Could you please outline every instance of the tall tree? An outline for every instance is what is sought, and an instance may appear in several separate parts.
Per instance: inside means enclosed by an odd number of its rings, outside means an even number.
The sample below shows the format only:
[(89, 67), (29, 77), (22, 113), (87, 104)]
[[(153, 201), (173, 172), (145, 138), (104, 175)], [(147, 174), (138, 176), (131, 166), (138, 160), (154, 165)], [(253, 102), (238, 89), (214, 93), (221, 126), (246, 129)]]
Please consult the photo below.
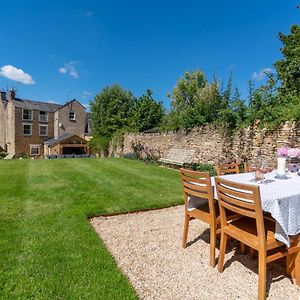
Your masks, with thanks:
[(275, 127), (284, 122), (290, 120), (300, 120), (300, 26), (296, 25), (292, 25), (290, 34), (285, 35), (280, 32), (279, 37), (283, 44), (281, 51), (283, 55), (283, 58), (275, 63), (276, 74), (268, 73), (268, 80), (266, 84), (259, 87), (253, 94), (253, 100), (249, 103), (250, 115), (250, 119), (260, 119), (264, 126)]
[(299, 101), (300, 93), (300, 25), (292, 25), (290, 34), (286, 35), (282, 33), (279, 34), (279, 38), (283, 44), (283, 48), (281, 50), (284, 58), (276, 62), (275, 65), (279, 78), (281, 82), (281, 86), (279, 89), (279, 95), (283, 97), (297, 97)]
[(204, 75), (203, 72), (198, 70), (199, 71), (187, 72), (185, 73), (184, 77), (179, 80), (173, 90), (171, 97), (171, 105), (170, 120), (179, 128), (183, 128), (188, 129), (214, 121), (221, 104), (221, 97), (219, 91), (219, 85), (217, 81), (209, 84)]
[(152, 95), (152, 91), (148, 89), (145, 94), (138, 98), (135, 103), (132, 113), (132, 122), (133, 128), (140, 132), (159, 126), (164, 114), (164, 110), (163, 106), (161, 102), (157, 102), (153, 99)]
[(173, 90), (173, 92), (170, 96), (172, 100), (171, 103), (172, 109), (179, 112), (184, 110), (194, 104), (196, 100), (196, 95), (198, 90), (206, 86), (207, 81), (202, 71), (198, 70), (198, 71), (189, 72), (185, 72), (184, 77), (179, 79), (176, 85)]
[(91, 117), (93, 125), (93, 137), (98, 143), (100, 148), (105, 149), (108, 145), (113, 135), (117, 132), (122, 129), (122, 130), (131, 126), (131, 115), (132, 109), (134, 105), (134, 98), (131, 92), (123, 89), (118, 85), (116, 84), (109, 87), (105, 87), (93, 100), (90, 104), (91, 110)]
[(223, 103), (224, 108), (226, 108), (230, 106), (231, 99), (232, 87), (232, 69), (229, 74), (229, 76), (226, 88), (222, 93), (222, 97)]

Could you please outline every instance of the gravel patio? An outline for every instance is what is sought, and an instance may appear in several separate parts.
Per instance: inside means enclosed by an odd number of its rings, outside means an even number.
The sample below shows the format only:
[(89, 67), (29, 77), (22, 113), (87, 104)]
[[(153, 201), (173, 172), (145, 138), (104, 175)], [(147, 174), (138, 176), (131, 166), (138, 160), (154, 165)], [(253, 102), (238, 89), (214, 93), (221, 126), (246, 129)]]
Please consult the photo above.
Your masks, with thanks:
[[(238, 244), (231, 239), (228, 244), (228, 249), (225, 259), (225, 265), (223, 274), (218, 273), (217, 269), (209, 267), (209, 231), (207, 225), (198, 220), (191, 222), (188, 239), (189, 243), (186, 249), (181, 248), (181, 241), (183, 228), (184, 210), (183, 205), (170, 208), (105, 217), (98, 217), (91, 219), (91, 224), (104, 242), (122, 271), (129, 279), (141, 299), (256, 299), (258, 286), (257, 259), (252, 259), (249, 254), (241, 255)], [(268, 264), (267, 283), (268, 299), (300, 299), (300, 288), (285, 276), (284, 260), (281, 264), (273, 263)]]

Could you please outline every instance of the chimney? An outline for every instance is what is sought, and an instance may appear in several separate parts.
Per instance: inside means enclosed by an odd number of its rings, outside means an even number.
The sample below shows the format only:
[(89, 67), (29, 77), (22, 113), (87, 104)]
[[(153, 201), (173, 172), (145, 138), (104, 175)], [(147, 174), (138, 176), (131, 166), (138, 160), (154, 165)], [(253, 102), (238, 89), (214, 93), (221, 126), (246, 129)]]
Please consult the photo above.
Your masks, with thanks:
[(6, 92), (2, 90), (0, 90), (0, 100), (6, 100)]
[(8, 101), (13, 100), (15, 100), (15, 90), (11, 89), (11, 90), (7, 92), (7, 99)]

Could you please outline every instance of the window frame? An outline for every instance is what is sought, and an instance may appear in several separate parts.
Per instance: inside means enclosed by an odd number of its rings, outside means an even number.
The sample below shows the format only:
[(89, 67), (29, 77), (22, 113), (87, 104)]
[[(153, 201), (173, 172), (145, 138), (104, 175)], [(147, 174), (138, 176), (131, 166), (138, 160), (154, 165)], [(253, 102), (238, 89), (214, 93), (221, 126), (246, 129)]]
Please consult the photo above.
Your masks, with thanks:
[[(30, 149), (29, 153), (30, 151), (30, 156), (38, 156), (40, 155), (41, 145), (39, 144), (30, 144), (29, 147), (30, 145)], [(32, 149), (33, 149), (36, 148), (38, 149), (38, 153), (32, 153)]]
[[(70, 110), (69, 113), (69, 120), (74, 121), (76, 120), (76, 113), (74, 111)], [(71, 118), (71, 114), (73, 114), (73, 118)]]
[[(40, 124), (39, 125), (39, 136), (48, 136), (48, 125)], [(41, 134), (41, 127), (46, 127), (46, 134)]]
[[(47, 123), (48, 121), (48, 112), (46, 111), (39, 111), (39, 122), (43, 122)], [(43, 120), (42, 121), (41, 116), (44, 117), (45, 116), (45, 120)], [(45, 113), (45, 115), (40, 115), (42, 114), (40, 113)]]
[[(22, 111), (22, 120), (25, 121), (32, 121), (33, 119), (33, 111), (34, 110), (30, 109), (23, 108)], [(24, 118), (24, 112), (26, 111), (30, 112), (31, 119), (30, 117), (30, 119)]]
[[(32, 136), (32, 124), (24, 123), (22, 125), (22, 130), (23, 136)], [(24, 133), (24, 129), (25, 127), (23, 126), (29, 126), (30, 128), (30, 133), (28, 134)]]

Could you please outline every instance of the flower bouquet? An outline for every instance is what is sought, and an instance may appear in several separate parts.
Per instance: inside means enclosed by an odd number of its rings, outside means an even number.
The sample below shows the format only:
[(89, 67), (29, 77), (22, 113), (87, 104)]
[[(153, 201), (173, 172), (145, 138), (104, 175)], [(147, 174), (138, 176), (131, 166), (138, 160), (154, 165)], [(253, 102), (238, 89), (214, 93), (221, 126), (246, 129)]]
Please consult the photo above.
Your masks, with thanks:
[[(300, 149), (298, 148), (291, 148), (284, 146), (277, 149), (277, 173), (279, 177), (285, 177), (286, 171), (286, 161), (289, 157), (292, 160), (294, 160), (298, 158), (300, 158)], [(296, 164), (294, 164), (290, 170), (294, 172), (297, 172), (299, 168), (300, 167)]]

